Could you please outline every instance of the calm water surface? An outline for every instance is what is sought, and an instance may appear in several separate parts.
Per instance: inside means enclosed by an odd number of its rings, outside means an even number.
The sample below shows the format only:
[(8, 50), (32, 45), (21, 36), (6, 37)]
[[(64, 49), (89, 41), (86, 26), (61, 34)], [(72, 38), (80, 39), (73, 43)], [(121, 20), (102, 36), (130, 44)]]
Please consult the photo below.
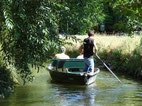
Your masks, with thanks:
[(130, 79), (126, 78), (122, 77), (124, 76), (119, 77), (120, 79), (123, 83), (121, 85), (109, 72), (103, 71), (101, 71), (97, 78), (96, 83), (86, 87), (86, 86), (69, 85), (67, 84), (65, 85), (53, 83), (50, 82), (50, 77), (48, 73), (48, 72), (43, 71), (43, 72), (37, 75), (36, 78), (32, 84), (29, 84), (24, 86), (20, 86), (16, 87), (15, 92), (9, 97), (8, 97), (4, 99), (0, 99), (0, 106), (113, 106), (141, 106), (142, 104), (142, 87), (141, 83), (139, 83)]

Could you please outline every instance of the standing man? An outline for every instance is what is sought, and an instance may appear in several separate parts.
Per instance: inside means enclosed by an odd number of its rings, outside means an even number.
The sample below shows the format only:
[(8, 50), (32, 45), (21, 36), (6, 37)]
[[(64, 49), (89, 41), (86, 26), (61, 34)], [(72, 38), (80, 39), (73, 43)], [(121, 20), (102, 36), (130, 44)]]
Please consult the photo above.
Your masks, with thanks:
[(84, 53), (83, 51), (85, 65), (84, 70), (84, 72), (91, 74), (95, 73), (94, 72), (94, 62), (93, 55), (95, 54), (96, 56), (97, 49), (96, 42), (94, 40), (94, 32), (95, 31), (92, 30), (88, 31), (88, 37), (84, 39), (84, 45), (83, 43), (84, 47), (83, 46), (84, 50), (83, 49)]

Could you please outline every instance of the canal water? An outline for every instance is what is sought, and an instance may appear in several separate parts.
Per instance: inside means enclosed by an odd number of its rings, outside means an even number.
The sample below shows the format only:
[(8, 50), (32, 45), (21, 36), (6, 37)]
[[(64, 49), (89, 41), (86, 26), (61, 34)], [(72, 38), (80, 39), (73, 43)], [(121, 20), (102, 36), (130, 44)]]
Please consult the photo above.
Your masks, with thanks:
[(33, 83), (25, 85), (26, 86), (17, 86), (14, 93), (4, 99), (0, 99), (0, 106), (113, 106), (141, 106), (142, 104), (142, 84), (133, 80), (129, 78), (125, 78), (124, 76), (119, 76), (119, 77), (122, 82), (122, 84), (119, 83), (109, 72), (105, 71), (101, 71), (97, 78), (96, 83), (93, 84), (89, 86), (80, 86), (76, 85), (62, 84), (52, 83), (50, 79), (51, 79), (50, 76), (47, 71), (42, 71), (38, 74), (37, 74)]

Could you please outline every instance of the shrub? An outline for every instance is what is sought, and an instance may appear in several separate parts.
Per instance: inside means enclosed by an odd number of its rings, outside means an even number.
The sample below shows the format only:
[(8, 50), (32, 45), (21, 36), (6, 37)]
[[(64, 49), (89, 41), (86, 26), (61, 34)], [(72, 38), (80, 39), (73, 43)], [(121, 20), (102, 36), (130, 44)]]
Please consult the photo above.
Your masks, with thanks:
[(10, 69), (5, 68), (7, 67), (2, 63), (2, 57), (0, 57), (0, 97), (2, 97), (6, 96), (11, 92), (12, 92), (14, 84), (11, 74), (9, 70)]

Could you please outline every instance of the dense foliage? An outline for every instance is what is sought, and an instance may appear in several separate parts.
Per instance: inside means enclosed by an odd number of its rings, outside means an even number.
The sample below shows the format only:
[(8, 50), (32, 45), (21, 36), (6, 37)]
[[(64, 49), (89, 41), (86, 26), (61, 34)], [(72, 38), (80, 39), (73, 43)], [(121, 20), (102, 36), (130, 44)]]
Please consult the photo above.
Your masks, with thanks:
[(15, 65), (15, 66), (18, 70), (22, 78), (30, 80), (31, 77), (27, 76), (31, 74), (29, 67), (30, 63), (31, 64), (38, 68), (39, 65), (43, 65), (41, 64), (46, 61), (47, 57), (48, 57), (52, 54), (47, 54), (52, 51), (51, 50), (61, 43), (58, 36), (57, 37), (58, 29), (56, 16), (53, 11), (55, 5), (53, 0), (50, 1), (48, 0), (3, 0), (0, 3), (1, 4), (0, 13), (1, 19), (0, 17), (1, 26), (2, 26), (1, 30), (1, 34), (0, 38), (1, 46), (3, 52), (4, 58), (3, 60), (11, 64)]
[(0, 98), (4, 98), (3, 97), (8, 95), (13, 89), (14, 81), (13, 83), (13, 78), (11, 76), (11, 72), (10, 71), (5, 65), (2, 60), (2, 56), (0, 56)]
[(108, 0), (109, 5), (112, 9), (113, 13), (113, 17), (116, 17), (112, 20), (116, 22), (113, 23), (113, 27), (116, 29), (114, 30), (121, 31), (127, 33), (133, 33), (133, 31), (138, 31), (142, 30), (142, 5), (141, 7), (142, 1), (140, 0)]
[(57, 49), (59, 45), (60, 45), (66, 40), (62, 40), (59, 36), (59, 33), (70, 34), (84, 34), (88, 29), (92, 28), (98, 30), (98, 26), (102, 23), (106, 25), (106, 31), (119, 31), (131, 33), (134, 29), (141, 28), (142, 18), (142, 6), (141, 8), (142, 1), (138, 0), (57, 0), (16, 0), (0, 0), (0, 39), (1, 47), (5, 63), (13, 64), (17, 69), (21, 76), (25, 80), (26, 79), (31, 80), (30, 76), (31, 72), (29, 68), (30, 65), (35, 66), (38, 70), (40, 65), (53, 55)]
[(74, 34), (85, 34), (87, 30), (89, 30), (91, 28), (93, 29), (97, 27), (99, 23), (102, 23), (104, 19), (105, 15), (103, 12), (103, 0), (65, 0), (61, 2), (60, 1), (60, 5), (59, 20), (59, 29), (61, 33)]
[(100, 25), (104, 24), (105, 25), (105, 29), (107, 33), (113, 32), (115, 33), (119, 32), (123, 32), (127, 33), (132, 34), (135, 30), (138, 31), (142, 30), (142, 8), (141, 6), (142, 2), (139, 0), (63, 0), (60, 2), (58, 2), (59, 17), (59, 21), (58, 26), (59, 24), (59, 30), (61, 33), (74, 34), (82, 34), (86, 33), (87, 30), (91, 28), (95, 29), (96, 31), (100, 31)]

